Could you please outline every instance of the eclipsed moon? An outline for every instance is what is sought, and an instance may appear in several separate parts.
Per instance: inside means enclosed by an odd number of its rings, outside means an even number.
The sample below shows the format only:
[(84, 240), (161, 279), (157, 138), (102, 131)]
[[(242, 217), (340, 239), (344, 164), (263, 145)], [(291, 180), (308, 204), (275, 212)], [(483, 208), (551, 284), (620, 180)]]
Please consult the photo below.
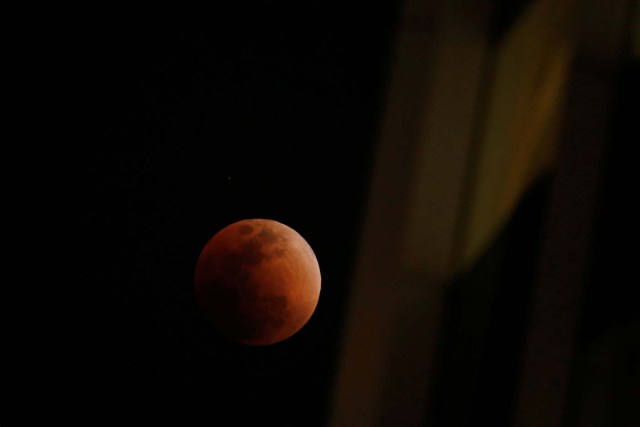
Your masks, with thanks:
[(270, 219), (245, 219), (229, 225), (218, 232), (206, 243), (199, 256), (195, 271), (195, 293), (197, 302), (202, 313), (222, 334), (235, 341), (250, 345), (269, 345), (283, 340), (295, 334), (308, 322), (316, 308), (319, 298), (321, 286), (321, 276), (318, 261), (311, 247), (301, 235), (289, 226)]

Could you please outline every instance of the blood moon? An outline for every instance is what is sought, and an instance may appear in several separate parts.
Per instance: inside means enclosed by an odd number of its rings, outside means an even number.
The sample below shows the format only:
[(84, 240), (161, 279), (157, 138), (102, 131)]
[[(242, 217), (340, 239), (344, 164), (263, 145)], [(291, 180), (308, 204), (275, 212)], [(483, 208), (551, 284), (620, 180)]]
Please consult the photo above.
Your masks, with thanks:
[(321, 286), (321, 276), (318, 261), (311, 247), (299, 233), (287, 225), (268, 219), (244, 219), (229, 225), (217, 232), (204, 246), (197, 261), (195, 272), (195, 294), (198, 305), (204, 316), (225, 336), (239, 343), (250, 345), (268, 345), (284, 340), (297, 332), (308, 322), (316, 308), (319, 298)]

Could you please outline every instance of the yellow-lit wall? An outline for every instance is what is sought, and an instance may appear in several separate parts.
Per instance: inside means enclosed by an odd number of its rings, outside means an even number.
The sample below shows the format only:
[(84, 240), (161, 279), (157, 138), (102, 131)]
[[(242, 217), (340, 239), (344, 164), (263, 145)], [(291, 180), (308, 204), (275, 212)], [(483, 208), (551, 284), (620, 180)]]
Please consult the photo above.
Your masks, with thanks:
[(470, 266), (483, 251), (509, 217), (524, 191), (536, 177), (552, 166), (557, 139), (556, 130), (561, 119), (568, 68), (572, 57), (572, 2), (559, 2), (551, 0), (541, 0), (531, 5), (517, 23), (498, 43), (491, 47), (489, 54), (494, 68), (490, 78), (486, 105), (480, 106), (478, 132), (475, 136), (478, 149), (470, 167), (470, 197), (463, 236), (462, 255), (463, 268)]
[(534, 0), (499, 43), (491, 44), (488, 37), (492, 10), (496, 3), (492, 0), (431, 2), (408, 0), (398, 30), (384, 115), (381, 121), (363, 227), (353, 275), (329, 425), (333, 427), (424, 426), (433, 378), (436, 337), (439, 327), (444, 290), (464, 262), (471, 263), (505, 221), (527, 185), (553, 161), (556, 129), (561, 117), (565, 79), (571, 53), (571, 23), (574, 0)]

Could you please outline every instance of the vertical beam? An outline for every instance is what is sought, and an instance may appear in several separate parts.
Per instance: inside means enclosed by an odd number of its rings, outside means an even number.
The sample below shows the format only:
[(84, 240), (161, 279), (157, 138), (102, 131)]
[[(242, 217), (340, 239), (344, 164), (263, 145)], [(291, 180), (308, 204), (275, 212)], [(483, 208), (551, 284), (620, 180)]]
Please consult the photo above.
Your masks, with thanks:
[(559, 162), (552, 190), (547, 222), (542, 242), (542, 253), (530, 306), (530, 315), (519, 384), (514, 425), (518, 427), (561, 426), (566, 402), (571, 363), (583, 286), (587, 274), (590, 252), (590, 236), (596, 216), (596, 200), (600, 177), (600, 166), (603, 150), (607, 115), (613, 89), (594, 72), (578, 64), (573, 73), (559, 156)]
[(490, 77), (487, 82), (488, 90), (479, 121), (473, 158), (470, 163), (469, 194), (458, 259), (461, 269), (470, 268), (505, 225), (524, 192), (538, 176), (550, 168), (555, 160), (558, 124), (564, 102), (568, 69), (573, 53), (573, 35), (570, 30), (574, 11), (573, 0), (538, 0), (530, 3), (506, 31), (488, 50)]
[(578, 28), (578, 52), (571, 71), (567, 103), (563, 122), (556, 170), (542, 246), (542, 252), (531, 302), (527, 336), (521, 367), (520, 388), (516, 397), (516, 411), (513, 425), (519, 427), (547, 426), (552, 427), (565, 425), (570, 376), (584, 286), (588, 278), (593, 238), (592, 234), (598, 213), (598, 201), (604, 152), (608, 140), (609, 123), (615, 87), (616, 65), (622, 44), (622, 31), (626, 17), (626, 0), (605, 3), (594, 1), (580, 2)]
[(358, 427), (388, 425), (423, 426), (431, 378), (435, 333), (438, 327), (442, 288), (451, 274), (451, 260), (457, 228), (478, 93), (481, 87), (490, 1), (483, 1), (472, 4), (458, 0), (447, 1), (439, 11), (431, 2), (407, 1), (397, 37), (396, 49), (385, 114), (381, 126), (365, 218), (351, 291), (330, 419), (331, 427)]

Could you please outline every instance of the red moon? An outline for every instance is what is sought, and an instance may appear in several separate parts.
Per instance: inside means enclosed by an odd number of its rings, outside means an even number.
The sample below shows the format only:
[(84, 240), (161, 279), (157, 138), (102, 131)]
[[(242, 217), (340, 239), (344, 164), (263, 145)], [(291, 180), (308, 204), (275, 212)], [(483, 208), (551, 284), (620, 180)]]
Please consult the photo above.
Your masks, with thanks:
[(200, 310), (222, 335), (242, 344), (253, 345), (270, 345), (281, 341), (295, 334), (308, 322), (316, 308), (319, 298), (321, 286), (321, 276), (318, 261), (311, 247), (299, 233), (285, 224), (270, 219), (246, 219), (231, 224), (216, 233), (204, 246), (197, 261), (195, 272), (195, 295)]

